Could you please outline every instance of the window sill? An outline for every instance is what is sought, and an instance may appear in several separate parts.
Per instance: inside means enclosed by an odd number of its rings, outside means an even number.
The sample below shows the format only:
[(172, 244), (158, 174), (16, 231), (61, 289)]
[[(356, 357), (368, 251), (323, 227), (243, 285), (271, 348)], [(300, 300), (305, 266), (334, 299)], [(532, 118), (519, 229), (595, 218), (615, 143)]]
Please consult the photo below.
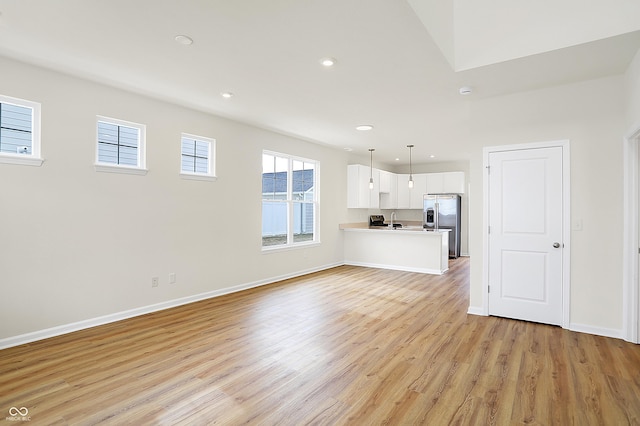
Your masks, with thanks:
[(42, 158), (36, 157), (29, 155), (19, 154), (15, 155), (7, 154), (0, 154), (0, 163), (8, 164), (12, 164), (32, 166), (40, 167), (45, 160)]
[(124, 174), (143, 175), (147, 175), (148, 169), (126, 166), (119, 165), (101, 164), (94, 164), (96, 172), (119, 173)]
[(180, 177), (183, 179), (189, 180), (210, 181), (216, 181), (217, 177), (213, 175), (197, 174), (180, 172)]
[(262, 247), (262, 254), (266, 254), (284, 251), (294, 250), (308, 248), (314, 246), (319, 246), (321, 241), (314, 241), (312, 242), (299, 243), (292, 245), (286, 245), (270, 246)]

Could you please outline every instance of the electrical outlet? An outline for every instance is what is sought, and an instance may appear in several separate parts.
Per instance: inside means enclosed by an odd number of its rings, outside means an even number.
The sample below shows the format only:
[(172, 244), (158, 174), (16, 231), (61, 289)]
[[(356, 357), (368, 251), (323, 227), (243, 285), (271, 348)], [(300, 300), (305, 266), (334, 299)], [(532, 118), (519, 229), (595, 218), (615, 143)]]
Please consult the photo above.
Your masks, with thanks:
[(169, 276), (169, 284), (173, 284), (176, 283), (176, 273), (170, 273)]
[(159, 277), (152, 277), (152, 287), (158, 287), (159, 283)]

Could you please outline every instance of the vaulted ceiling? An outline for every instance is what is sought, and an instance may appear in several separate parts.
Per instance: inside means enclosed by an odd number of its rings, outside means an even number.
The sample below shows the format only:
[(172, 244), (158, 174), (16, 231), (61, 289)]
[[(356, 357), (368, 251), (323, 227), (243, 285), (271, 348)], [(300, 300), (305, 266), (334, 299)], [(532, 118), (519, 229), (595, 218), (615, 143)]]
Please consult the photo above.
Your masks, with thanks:
[[(621, 1), (587, 2), (575, 0), (524, 2), (497, 0), (481, 3), (471, 0), (53, 0), (0, 0), (0, 55), (75, 75), (304, 139), (364, 153), (374, 147), (379, 162), (408, 161), (406, 144), (415, 144), (414, 162), (461, 160), (469, 157), (465, 127), (469, 102), (493, 96), (623, 73), (640, 45), (640, 2)], [(177, 35), (186, 35), (194, 41), (188, 46), (174, 40)], [(333, 68), (320, 65), (321, 58), (336, 58)], [(473, 94), (460, 96), (459, 87), (470, 86)], [(374, 125), (373, 131), (356, 131), (360, 124)], [(230, 99), (220, 95), (226, 92), (234, 93)]]

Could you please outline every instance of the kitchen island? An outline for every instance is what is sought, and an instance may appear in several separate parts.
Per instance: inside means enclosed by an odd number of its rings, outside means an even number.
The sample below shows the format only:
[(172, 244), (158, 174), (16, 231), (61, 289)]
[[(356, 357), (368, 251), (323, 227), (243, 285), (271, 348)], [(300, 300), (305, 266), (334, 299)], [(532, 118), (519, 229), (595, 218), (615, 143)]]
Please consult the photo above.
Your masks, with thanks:
[(339, 225), (344, 235), (344, 252), (345, 264), (350, 265), (371, 267), (441, 275), (448, 270), (448, 234), (449, 230), (426, 231), (420, 226), (401, 227), (394, 229), (390, 227), (370, 227), (366, 224), (356, 223)]

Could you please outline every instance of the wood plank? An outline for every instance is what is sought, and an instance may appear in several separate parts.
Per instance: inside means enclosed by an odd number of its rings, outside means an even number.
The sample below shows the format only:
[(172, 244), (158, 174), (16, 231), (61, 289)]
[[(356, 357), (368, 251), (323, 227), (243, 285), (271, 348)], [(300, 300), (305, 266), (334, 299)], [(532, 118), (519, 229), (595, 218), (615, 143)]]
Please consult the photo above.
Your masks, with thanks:
[(10, 407), (27, 407), (34, 424), (348, 424), (640, 424), (640, 347), (620, 340), (571, 332), (557, 327), (498, 318), (467, 315), (469, 259), (461, 258), (451, 262), (451, 269), (442, 276), (345, 266), (50, 339), (0, 351), (0, 410), (7, 416)]

